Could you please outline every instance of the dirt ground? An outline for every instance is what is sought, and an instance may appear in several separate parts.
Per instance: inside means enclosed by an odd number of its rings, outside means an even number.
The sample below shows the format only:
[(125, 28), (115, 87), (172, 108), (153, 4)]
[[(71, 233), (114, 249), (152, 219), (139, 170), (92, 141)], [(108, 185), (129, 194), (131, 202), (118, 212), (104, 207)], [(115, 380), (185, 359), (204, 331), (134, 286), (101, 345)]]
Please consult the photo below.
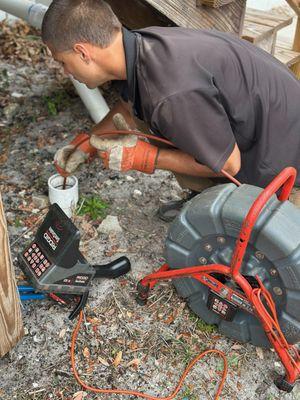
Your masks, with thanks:
[[(157, 396), (167, 396), (174, 387), (188, 362), (201, 351), (214, 348), (224, 351), (228, 357), (229, 371), (221, 397), (225, 400), (233, 399), (290, 400), (300, 399), (300, 385), (290, 394), (279, 392), (272, 382), (275, 371), (280, 371), (280, 365), (274, 352), (235, 342), (224, 337), (193, 315), (167, 281), (155, 288), (146, 307), (138, 306), (135, 300), (135, 289), (138, 279), (163, 264), (164, 244), (169, 224), (159, 220), (156, 213), (160, 201), (179, 198), (183, 193), (170, 173), (160, 171), (151, 176), (133, 172), (122, 174), (104, 170), (99, 161), (83, 167), (77, 174), (81, 196), (95, 195), (108, 205), (106, 214), (118, 217), (122, 232), (99, 233), (100, 218), (93, 220), (87, 215), (76, 216), (74, 221), (82, 234), (81, 251), (91, 263), (106, 263), (122, 255), (129, 257), (133, 270), (126, 276), (113, 281), (94, 281), (82, 328), (79, 335), (76, 353), (78, 367), (81, 377), (91, 385), (102, 388), (118, 388), (135, 389)], [(24, 278), (16, 263), (17, 255), (31, 239), (46, 209), (40, 209), (34, 200), (35, 196), (47, 195), (47, 180), (55, 171), (52, 162), (56, 150), (71, 139), (76, 132), (89, 129), (92, 125), (86, 110), (71, 85), (42, 47), (37, 32), (22, 24), (12, 28), (3, 23), (0, 28), (0, 188), (4, 203), (9, 230), (11, 249), (18, 282)], [(76, 323), (68, 320), (68, 310), (49, 300), (22, 303), (25, 337), (7, 356), (0, 360), (0, 399), (48, 400), (93, 399), (108, 397), (84, 391), (76, 382), (71, 371), (69, 354), (71, 334)], [(198, 363), (186, 380), (177, 398), (186, 400), (213, 399), (222, 370), (222, 361), (213, 355)], [(116, 92), (109, 84), (103, 88), (104, 96), (110, 105), (115, 101)]]

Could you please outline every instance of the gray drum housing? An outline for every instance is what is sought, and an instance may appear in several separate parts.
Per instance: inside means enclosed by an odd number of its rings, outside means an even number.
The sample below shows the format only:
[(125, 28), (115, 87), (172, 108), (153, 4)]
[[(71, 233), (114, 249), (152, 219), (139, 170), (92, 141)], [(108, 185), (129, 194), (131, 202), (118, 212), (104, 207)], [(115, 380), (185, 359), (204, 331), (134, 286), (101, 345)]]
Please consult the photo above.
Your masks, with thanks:
[[(280, 202), (274, 194), (265, 206), (254, 227), (241, 269), (241, 273), (248, 279), (251, 285), (255, 280), (255, 275), (259, 276), (266, 288), (270, 291), (275, 302), (280, 325), (289, 343), (293, 344), (300, 341), (300, 210), (288, 201)], [(212, 187), (193, 198), (186, 206), (170, 227), (166, 242), (166, 260), (172, 269), (216, 263), (230, 265), (231, 258), (242, 223), (250, 208), (262, 189), (251, 185), (244, 185), (237, 187), (233, 184), (226, 184)], [(186, 299), (191, 309), (202, 319), (207, 323), (217, 325), (221, 333), (235, 340), (242, 342), (249, 342), (257, 346), (270, 347), (269, 342), (257, 318), (239, 308), (232, 321), (227, 321), (207, 308), (208, 288), (193, 278), (180, 278), (173, 281), (178, 294)], [(236, 288), (235, 284), (223, 276), (217, 277), (229, 286)]]

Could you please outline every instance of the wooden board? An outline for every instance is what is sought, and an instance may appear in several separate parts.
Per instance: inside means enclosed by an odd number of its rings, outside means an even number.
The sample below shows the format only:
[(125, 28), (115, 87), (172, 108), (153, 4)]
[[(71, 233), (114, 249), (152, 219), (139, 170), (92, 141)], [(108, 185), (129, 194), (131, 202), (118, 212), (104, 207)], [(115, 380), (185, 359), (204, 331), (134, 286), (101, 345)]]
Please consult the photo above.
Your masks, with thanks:
[(20, 301), (16, 289), (15, 281), (10, 252), (6, 221), (3, 208), (1, 194), (0, 195), (0, 278), (0, 354), (0, 358), (8, 352), (16, 345), (23, 336), (23, 326), (20, 307)]
[(245, 16), (243, 32), (242, 37), (247, 40), (251, 42), (256, 44), (265, 39), (270, 37), (275, 34), (281, 29), (289, 25), (293, 22), (293, 18), (285, 15), (272, 13), (248, 8), (247, 7)]
[(288, 46), (284, 43), (277, 43), (275, 49), (275, 54), (274, 54), (277, 59), (289, 67), (290, 67), (299, 62), (300, 62), (300, 52), (296, 52), (287, 47)]
[(130, 29), (137, 29), (149, 26), (176, 26), (176, 24), (169, 19), (154, 8), (145, 3), (143, 0), (128, 0), (124, 1), (120, 0), (105, 0), (109, 3), (113, 10), (120, 20), (122, 24)]
[(179, 26), (195, 28), (208, 28), (206, 29), (214, 28), (223, 31), (233, 32), (241, 35), (242, 30), (244, 15), (246, 4), (246, 0), (237, 0), (219, 9), (215, 9), (201, 5), (197, 7), (194, 0), (163, 0), (165, 1), (157, 0), (144, 0), (173, 21)]
[[(297, 24), (294, 39), (292, 50), (298, 52), (300, 52), (300, 17), (297, 18)], [(291, 68), (291, 69), (299, 80), (300, 78), (300, 60), (299, 62), (294, 64)]]
[(222, 31), (226, 31), (241, 34), (243, 23), (244, 14), (246, 6), (246, 0), (237, 0), (218, 9), (216, 9), (201, 5), (197, 8), (195, 0), (125, 0), (107, 0), (123, 24), (131, 29), (135, 29), (153, 25), (166, 26), (180, 26), (184, 27), (209, 29), (213, 28)]
[(235, 0), (196, 0), (196, 5), (199, 6), (203, 5), (215, 8), (218, 8), (228, 4), (234, 1)]
[(300, 17), (300, 0), (286, 0), (286, 1), (298, 16)]
[(259, 10), (254, 9), (250, 8), (246, 8), (245, 20), (253, 22), (261, 25), (268, 26), (277, 30), (281, 29), (286, 26), (291, 24), (293, 21), (293, 17), (278, 13)]
[(274, 30), (274, 29), (267, 26), (262, 25), (254, 23), (245, 19), (243, 31), (242, 38), (251, 42), (252, 43), (256, 44), (265, 39), (273, 36)]

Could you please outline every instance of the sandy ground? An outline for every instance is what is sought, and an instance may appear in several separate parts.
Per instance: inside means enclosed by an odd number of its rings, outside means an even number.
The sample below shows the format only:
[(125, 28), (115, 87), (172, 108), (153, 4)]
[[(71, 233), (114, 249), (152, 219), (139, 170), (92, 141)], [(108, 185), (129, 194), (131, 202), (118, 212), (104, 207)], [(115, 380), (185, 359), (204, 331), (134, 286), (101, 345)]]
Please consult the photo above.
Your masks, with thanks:
[[(99, 161), (82, 168), (78, 174), (81, 196), (95, 194), (108, 204), (107, 214), (118, 217), (122, 232), (106, 234), (97, 232), (101, 219), (93, 221), (87, 216), (74, 218), (82, 234), (81, 251), (91, 263), (105, 263), (122, 255), (129, 256), (133, 269), (127, 276), (114, 281), (94, 281), (85, 317), (85, 321), (80, 333), (76, 352), (79, 371), (85, 381), (98, 387), (136, 389), (157, 396), (167, 396), (175, 385), (188, 362), (200, 351), (213, 348), (224, 351), (228, 356), (229, 372), (221, 398), (225, 400), (233, 399), (290, 400), (300, 399), (300, 384), (291, 395), (279, 392), (272, 382), (275, 370), (280, 372), (280, 365), (274, 352), (255, 348), (248, 344), (240, 344), (222, 336), (212, 327), (206, 325), (193, 315), (183, 301), (177, 296), (170, 283), (163, 283), (154, 289), (147, 307), (139, 307), (135, 300), (135, 284), (141, 277), (163, 264), (164, 245), (168, 224), (159, 220), (156, 213), (159, 202), (182, 196), (182, 191), (169, 173), (158, 172), (151, 176), (133, 172), (121, 174), (103, 170)], [(47, 194), (47, 178), (55, 172), (52, 162), (55, 151), (70, 140), (77, 131), (91, 128), (92, 124), (86, 111), (70, 84), (42, 50), (35, 32), (29, 31), (25, 26), (13, 31), (2, 25), (2, 46), (4, 27), (6, 48), (0, 46), (0, 119), (0, 188), (3, 198), (8, 222), (12, 253), (18, 282), (23, 278), (15, 259), (33, 235), (38, 225), (37, 220), (43, 211), (33, 204), (33, 196)], [(20, 344), (0, 361), (0, 398), (7, 400), (51, 399), (70, 400), (105, 398), (81, 389), (74, 379), (70, 366), (69, 352), (71, 335), (75, 323), (68, 320), (69, 310), (48, 300), (23, 303), (22, 310), (26, 334)], [(222, 369), (222, 361), (216, 357), (207, 358), (197, 364), (185, 382), (177, 399), (213, 399)], [(111, 105), (115, 99), (115, 91), (108, 85), (103, 93)], [(28, 228), (33, 232), (25, 233)], [(26, 34), (26, 39), (19, 39)]]

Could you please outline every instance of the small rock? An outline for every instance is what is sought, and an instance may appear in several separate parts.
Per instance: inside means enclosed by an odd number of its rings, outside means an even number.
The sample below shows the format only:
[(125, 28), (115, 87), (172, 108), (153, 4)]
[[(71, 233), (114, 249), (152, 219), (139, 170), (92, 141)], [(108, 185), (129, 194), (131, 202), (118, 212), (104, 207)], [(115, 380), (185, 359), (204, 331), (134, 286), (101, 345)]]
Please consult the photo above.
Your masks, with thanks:
[(135, 189), (133, 193), (133, 198), (137, 199), (138, 198), (142, 196), (142, 192), (140, 190), (136, 189)]
[(112, 185), (113, 185), (113, 181), (111, 180), (107, 180), (103, 182), (103, 185), (108, 187)]
[(98, 232), (103, 233), (108, 233), (106, 234), (113, 233), (118, 233), (122, 232), (122, 229), (120, 225), (117, 217), (115, 216), (108, 215), (101, 223), (98, 228)]
[(18, 236), (22, 233), (23, 229), (22, 227), (8, 226), (8, 231), (11, 236)]
[(11, 221), (15, 220), (16, 215), (15, 214), (15, 213), (8, 211), (7, 213), (6, 211), (6, 215), (5, 213), (7, 221), (11, 222)]
[(35, 334), (33, 338), (33, 341), (36, 343), (44, 343), (46, 340), (45, 336), (46, 335), (42, 334), (41, 335)]
[(178, 193), (177, 191), (173, 190), (171, 190), (169, 194), (171, 199), (177, 201), (181, 200), (182, 198)]
[(19, 108), (19, 105), (16, 103), (12, 103), (10, 104), (4, 108), (3, 112), (7, 120), (8, 124), (12, 123), (13, 119), (17, 113)]
[(11, 95), (11, 97), (19, 99), (19, 98), (23, 98), (25, 96), (21, 93), (17, 92), (12, 92)]
[(135, 178), (129, 175), (126, 175), (126, 180), (129, 182), (134, 182), (137, 180)]
[(32, 197), (32, 201), (35, 208), (41, 209), (45, 208), (49, 206), (49, 200), (47, 196), (43, 195), (33, 195)]

